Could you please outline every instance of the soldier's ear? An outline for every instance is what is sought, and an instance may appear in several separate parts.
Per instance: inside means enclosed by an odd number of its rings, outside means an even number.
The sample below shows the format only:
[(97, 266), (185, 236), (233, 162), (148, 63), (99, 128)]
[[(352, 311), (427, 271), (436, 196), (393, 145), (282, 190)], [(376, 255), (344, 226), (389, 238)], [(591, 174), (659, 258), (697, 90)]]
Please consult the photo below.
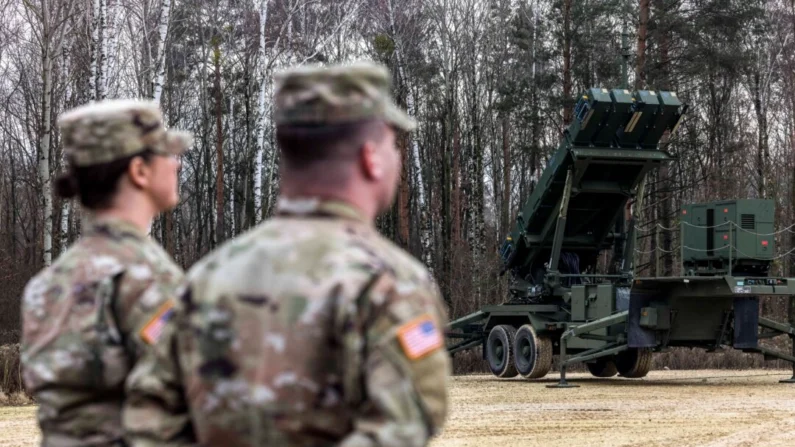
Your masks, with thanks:
[(383, 159), (376, 146), (372, 141), (366, 141), (362, 146), (360, 150), (360, 163), (364, 174), (367, 179), (375, 181), (380, 180), (384, 175)]
[(131, 159), (127, 169), (127, 174), (132, 185), (138, 189), (143, 189), (149, 186), (150, 180), (150, 175), (151, 171), (148, 165), (143, 158), (138, 156)]

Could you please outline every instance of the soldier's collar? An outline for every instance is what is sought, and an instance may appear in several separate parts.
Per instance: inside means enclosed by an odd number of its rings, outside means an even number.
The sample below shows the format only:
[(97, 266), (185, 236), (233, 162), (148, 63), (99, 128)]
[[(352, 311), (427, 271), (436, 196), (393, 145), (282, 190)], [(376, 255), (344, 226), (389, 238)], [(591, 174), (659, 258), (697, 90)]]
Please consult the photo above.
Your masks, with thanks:
[(297, 198), (290, 198), (280, 197), (276, 205), (276, 214), (284, 216), (323, 216), (334, 217), (356, 221), (368, 224), (371, 224), (362, 211), (350, 204), (340, 200), (335, 200), (323, 199), (315, 197)]
[(84, 234), (89, 235), (103, 234), (113, 237), (134, 237), (140, 239), (145, 239), (149, 236), (134, 224), (126, 220), (115, 217), (104, 216), (100, 217), (92, 213), (87, 213), (84, 215), (85, 229)]

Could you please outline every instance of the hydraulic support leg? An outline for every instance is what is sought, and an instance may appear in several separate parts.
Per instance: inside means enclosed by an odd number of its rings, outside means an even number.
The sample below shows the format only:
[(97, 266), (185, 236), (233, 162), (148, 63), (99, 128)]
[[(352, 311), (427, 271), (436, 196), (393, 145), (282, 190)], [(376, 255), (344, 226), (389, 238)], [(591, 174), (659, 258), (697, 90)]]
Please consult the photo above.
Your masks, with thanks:
[(554, 235), (549, 264), (549, 271), (547, 274), (548, 285), (552, 288), (557, 287), (560, 283), (560, 275), (558, 266), (560, 258), (561, 251), (565, 230), (567, 217), (569, 200), (571, 195), (572, 183), (572, 178), (573, 174), (571, 168), (567, 173), (559, 214)]
[(558, 384), (554, 385), (547, 385), (547, 388), (575, 388), (580, 386), (578, 385), (570, 384), (566, 381), (567, 357), (566, 349), (567, 343), (568, 338), (570, 338), (572, 332), (570, 330), (565, 332), (561, 338), (560, 349), (560, 379)]
[(627, 349), (626, 345), (621, 346), (610, 349), (612, 345), (609, 345), (585, 352), (579, 356), (569, 359), (567, 356), (567, 344), (569, 338), (574, 337), (618, 324), (626, 322), (628, 317), (628, 311), (624, 311), (604, 318), (600, 319), (566, 330), (561, 337), (560, 348), (560, 380), (558, 384), (554, 385), (548, 385), (547, 388), (569, 388), (578, 387), (578, 385), (569, 384), (566, 380), (566, 371), (568, 364), (578, 362), (586, 361), (616, 353)]
[[(789, 308), (788, 317), (789, 323), (791, 328), (795, 326), (795, 296), (790, 296)], [(792, 363), (793, 372), (793, 376), (789, 379), (781, 380), (780, 383), (795, 383), (795, 363)], [(790, 333), (790, 338), (792, 345), (792, 354), (795, 358), (795, 334)]]

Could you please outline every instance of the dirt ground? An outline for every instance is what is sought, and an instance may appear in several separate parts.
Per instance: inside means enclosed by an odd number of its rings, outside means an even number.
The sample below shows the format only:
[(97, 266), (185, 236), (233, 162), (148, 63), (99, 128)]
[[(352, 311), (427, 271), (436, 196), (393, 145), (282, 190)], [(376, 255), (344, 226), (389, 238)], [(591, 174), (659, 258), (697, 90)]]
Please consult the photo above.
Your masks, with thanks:
[(36, 424), (35, 415), (36, 407), (31, 405), (15, 407), (17, 406), (0, 407), (0, 446), (12, 446), (16, 447), (20, 446), (37, 446), (39, 442), (39, 431)]
[[(646, 379), (596, 379), (584, 374), (573, 374), (571, 382), (582, 386), (574, 389), (546, 389), (546, 385), (558, 382), (556, 373), (540, 381), (500, 380), (484, 375), (453, 377), (450, 391), (452, 407), (445, 431), (431, 443), (431, 447), (476, 446), (545, 446), (625, 446), (790, 447), (795, 445), (795, 385), (780, 385), (777, 380), (791, 376), (785, 371), (652, 371)], [(34, 406), (0, 407), (0, 446), (34, 446), (39, 442)]]
[(470, 376), (456, 377), (451, 388), (452, 408), (444, 433), (432, 443), (432, 447), (479, 446), (641, 446), (645, 447), (682, 446), (734, 447), (745, 446), (791, 447), (795, 445), (795, 385), (778, 384), (778, 380), (792, 376), (785, 371), (653, 371), (645, 379), (597, 379), (585, 374), (570, 375), (572, 382), (582, 387), (569, 389), (547, 389), (545, 385), (557, 383), (558, 374), (551, 374), (541, 381), (530, 382), (517, 379), (501, 380), (488, 376)]

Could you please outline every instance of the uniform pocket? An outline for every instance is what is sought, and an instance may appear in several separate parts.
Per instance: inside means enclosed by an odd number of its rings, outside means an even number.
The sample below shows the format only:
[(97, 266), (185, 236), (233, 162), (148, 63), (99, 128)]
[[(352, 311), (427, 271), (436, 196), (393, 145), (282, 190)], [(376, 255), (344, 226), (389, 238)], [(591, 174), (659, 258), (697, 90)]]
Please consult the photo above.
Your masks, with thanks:
[(52, 328), (38, 340), (33, 340), (32, 347), (27, 359), (25, 373), (26, 384), (34, 390), (50, 384), (60, 387), (91, 388), (104, 390), (121, 388), (130, 367), (130, 360), (113, 313), (113, 308), (119, 275), (105, 278), (95, 283), (73, 285), (68, 307), (62, 310), (62, 314), (55, 317)]

